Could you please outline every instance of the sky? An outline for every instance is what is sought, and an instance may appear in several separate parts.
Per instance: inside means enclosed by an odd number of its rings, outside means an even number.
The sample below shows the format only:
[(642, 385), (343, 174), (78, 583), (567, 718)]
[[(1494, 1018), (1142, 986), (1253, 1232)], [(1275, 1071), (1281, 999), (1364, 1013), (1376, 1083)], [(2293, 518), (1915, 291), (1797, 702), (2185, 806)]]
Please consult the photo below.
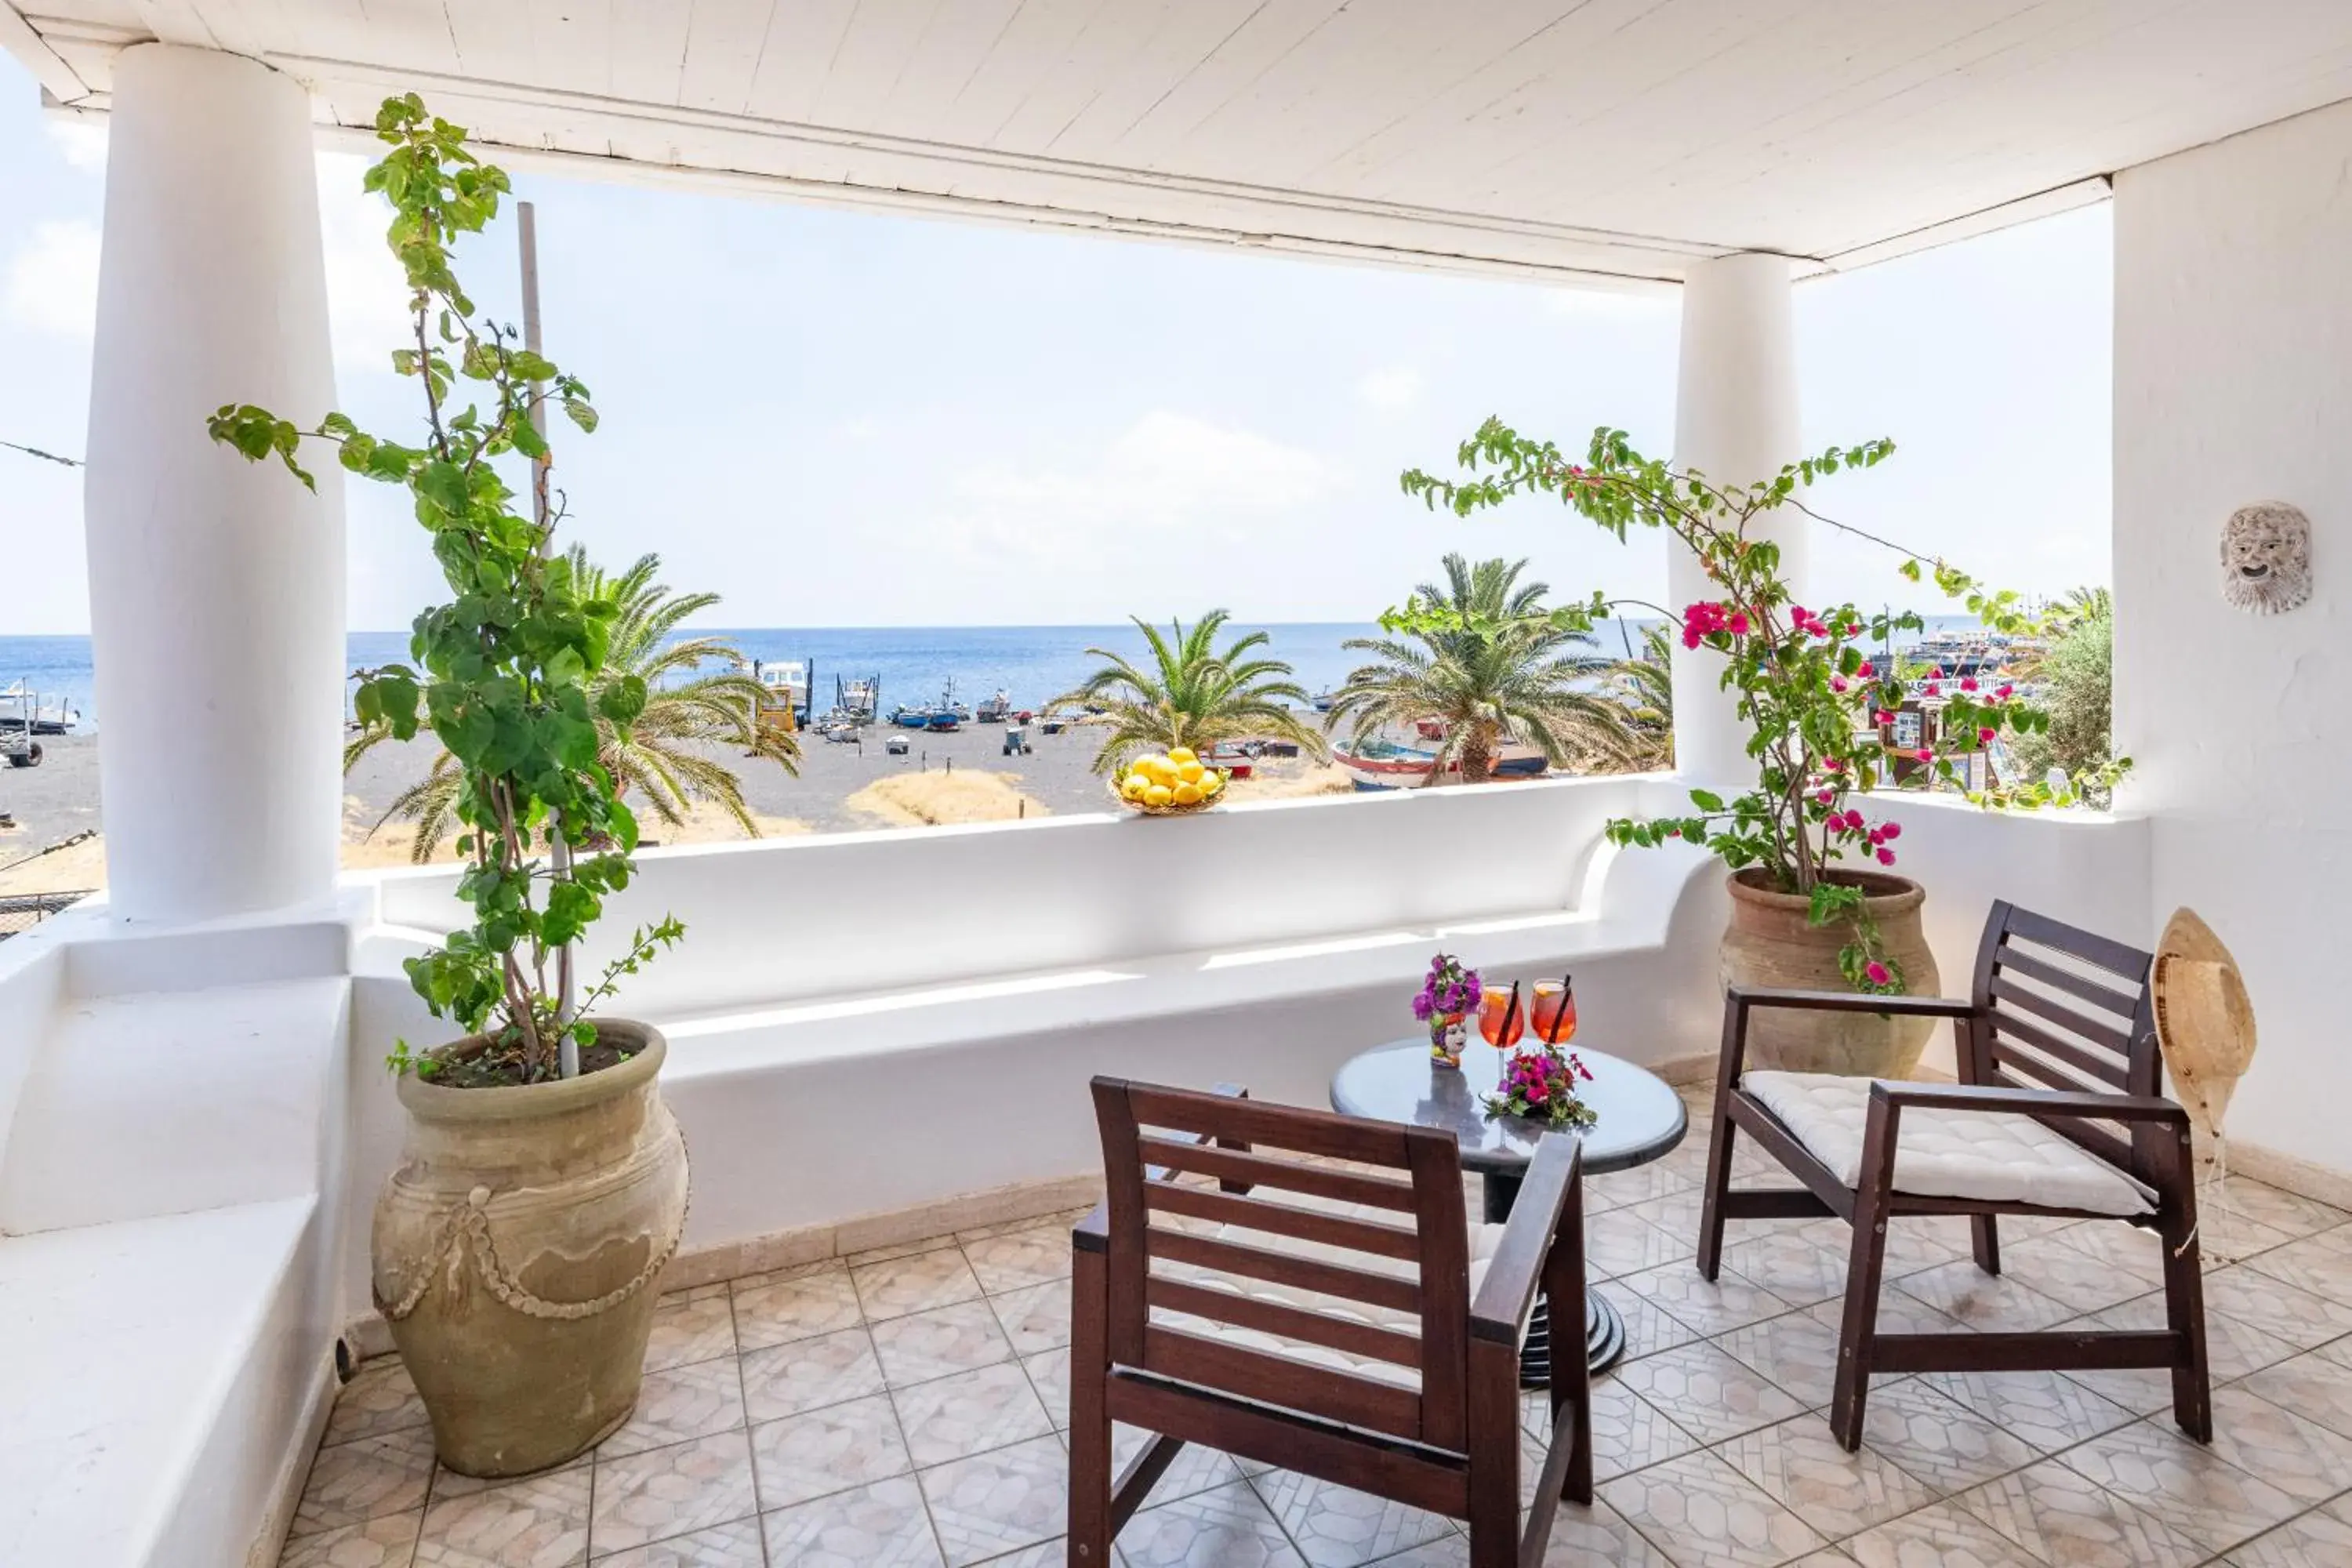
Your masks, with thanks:
[[(570, 499), (572, 536), (614, 564), (657, 549), (670, 584), (724, 594), (704, 624), (739, 626), (1093, 624), (1228, 608), (1245, 622), (1366, 621), (1433, 575), (1444, 552), (1523, 556), (1559, 596), (1664, 595), (1664, 542), (1654, 535), (1622, 545), (1555, 503), (1529, 500), (1472, 521), (1428, 512), (1397, 488), (1402, 469), (1450, 468), (1456, 445), (1489, 414), (1575, 448), (1603, 423), (1658, 454), (1671, 450), (1678, 317), (1674, 297), (1584, 290), (556, 178), (534, 171), (515, 180), (537, 210), (547, 352), (591, 385), (603, 420), (594, 437), (559, 432), (557, 480)], [(1891, 436), (1898, 451), (1884, 467), (1818, 489), (1816, 508), (2032, 595), (2109, 580), (2110, 225), (2101, 205), (1797, 289), (1801, 422), (1808, 448)], [(84, 443), (105, 155), (103, 129), (44, 116), (31, 78), (0, 55), (0, 436), (77, 457)], [(417, 428), (421, 395), (389, 370), (405, 301), (355, 153), (323, 153), (319, 174), (340, 400), (362, 427), (396, 437)], [(0, 451), (0, 635), (87, 630), (78, 473)], [(442, 594), (439, 576), (397, 490), (350, 485), (351, 626), (394, 629)], [(1895, 576), (1884, 554), (1815, 531), (1811, 591), (1819, 599), (1948, 608)], [(505, 218), (459, 250), (459, 272), (491, 317), (518, 314), (514, 233)]]

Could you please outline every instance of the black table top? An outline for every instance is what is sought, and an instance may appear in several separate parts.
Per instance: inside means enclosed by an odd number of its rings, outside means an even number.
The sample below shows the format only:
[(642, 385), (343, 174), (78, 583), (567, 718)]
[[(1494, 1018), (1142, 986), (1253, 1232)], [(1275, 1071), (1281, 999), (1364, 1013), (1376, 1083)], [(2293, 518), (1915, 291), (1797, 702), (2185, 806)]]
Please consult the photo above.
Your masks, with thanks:
[[(1473, 1036), (1458, 1070), (1436, 1066), (1425, 1039), (1406, 1040), (1374, 1048), (1348, 1060), (1331, 1080), (1332, 1109), (1345, 1114), (1454, 1131), (1459, 1140), (1463, 1166), (1476, 1173), (1523, 1173), (1548, 1125), (1508, 1116), (1489, 1116), (1480, 1101), (1496, 1089), (1505, 1055)], [(1598, 1113), (1596, 1123), (1583, 1131), (1583, 1170), (1591, 1174), (1630, 1168), (1664, 1156), (1681, 1142), (1687, 1129), (1687, 1111), (1674, 1089), (1644, 1068), (1591, 1049), (1570, 1047), (1593, 1075), (1580, 1095)]]

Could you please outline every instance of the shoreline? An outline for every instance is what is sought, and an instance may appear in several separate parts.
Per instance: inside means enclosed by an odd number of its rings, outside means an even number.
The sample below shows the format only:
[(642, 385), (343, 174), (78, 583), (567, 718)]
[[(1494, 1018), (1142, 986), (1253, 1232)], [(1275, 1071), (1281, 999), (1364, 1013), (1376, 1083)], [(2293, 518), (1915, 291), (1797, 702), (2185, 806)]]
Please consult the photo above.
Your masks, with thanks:
[[(862, 744), (835, 744), (804, 732), (797, 778), (771, 763), (706, 752), (737, 769), (745, 803), (764, 837), (1118, 810), (1090, 764), (1100, 742), (1092, 726), (1074, 725), (1055, 736), (1029, 725), (1029, 754), (1005, 756), (1003, 727), (971, 725), (954, 733), (903, 731), (877, 723)], [(0, 868), (72, 835), (101, 827), (96, 737), (80, 734), (46, 739), (43, 765), (26, 769), (0, 766), (0, 813), (15, 817), (16, 828), (0, 830)], [(438, 747), (427, 735), (412, 742), (382, 743), (344, 777), (344, 868), (410, 865), (411, 831), (402, 823), (368, 836), (394, 797), (425, 773)], [(0, 896), (90, 889), (104, 886), (103, 839), (95, 838), (0, 872)], [(1228, 798), (1240, 801), (1350, 791), (1341, 769), (1302, 760), (1259, 763), (1251, 781), (1236, 781)], [(707, 804), (678, 827), (663, 823), (640, 796), (633, 798), (646, 847), (747, 839), (738, 825)], [(889, 757), (881, 742), (893, 733), (908, 736), (908, 755)], [(446, 843), (436, 858), (455, 859), (455, 849)]]

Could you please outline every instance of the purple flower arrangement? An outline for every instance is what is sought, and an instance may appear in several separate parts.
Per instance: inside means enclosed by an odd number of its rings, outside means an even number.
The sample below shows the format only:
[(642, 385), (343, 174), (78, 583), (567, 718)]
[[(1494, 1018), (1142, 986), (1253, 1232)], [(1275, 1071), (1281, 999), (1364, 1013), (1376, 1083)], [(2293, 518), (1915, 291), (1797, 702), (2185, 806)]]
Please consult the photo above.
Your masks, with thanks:
[(1447, 1017), (1464, 1016), (1478, 1008), (1484, 991), (1478, 973), (1466, 968), (1454, 956), (1442, 952), (1434, 956), (1423, 987), (1413, 1003), (1414, 1017), (1425, 1023)]
[(1540, 1045), (1515, 1051), (1506, 1062), (1496, 1093), (1485, 1099), (1486, 1109), (1493, 1115), (1509, 1115), (1549, 1123), (1554, 1127), (1586, 1127), (1597, 1121), (1597, 1112), (1576, 1095), (1577, 1086), (1594, 1077), (1576, 1055), (1555, 1046)]

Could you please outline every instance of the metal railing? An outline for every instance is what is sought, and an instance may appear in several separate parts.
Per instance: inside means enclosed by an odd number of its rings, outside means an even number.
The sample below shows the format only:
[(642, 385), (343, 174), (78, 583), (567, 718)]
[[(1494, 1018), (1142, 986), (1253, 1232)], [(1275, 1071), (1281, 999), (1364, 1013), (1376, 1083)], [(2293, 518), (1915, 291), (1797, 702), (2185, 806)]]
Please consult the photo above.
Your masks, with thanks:
[(16, 895), (0, 895), (0, 941), (29, 930), (45, 919), (64, 910), (88, 895), (90, 889)]

